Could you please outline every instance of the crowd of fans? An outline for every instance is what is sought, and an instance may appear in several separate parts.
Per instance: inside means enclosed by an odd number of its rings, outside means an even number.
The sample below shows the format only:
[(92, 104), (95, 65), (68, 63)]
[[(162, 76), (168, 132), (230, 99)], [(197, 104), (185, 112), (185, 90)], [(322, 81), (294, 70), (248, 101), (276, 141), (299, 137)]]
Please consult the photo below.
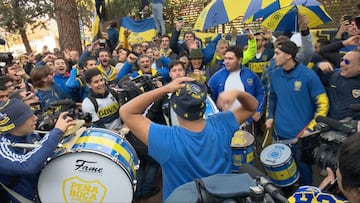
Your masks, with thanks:
[[(212, 100), (217, 101), (221, 93), (235, 89), (252, 95), (257, 101), (256, 111), (249, 107), (252, 113), (249, 118), (237, 118), (239, 125), (245, 122), (244, 129), (250, 129), (260, 143), (265, 128), (274, 128), (273, 132), (274, 139), (292, 142), (297, 138), (313, 132), (316, 116), (326, 116), (339, 120), (359, 120), (360, 114), (350, 111), (349, 104), (360, 104), (360, 30), (353, 21), (349, 23), (342, 19), (335, 39), (318, 40), (314, 44), (308, 26), (308, 19), (302, 14), (299, 19), (302, 46), (300, 48), (285, 35), (274, 37), (271, 32), (265, 29), (261, 32), (249, 33), (247, 46), (241, 47), (222, 38), (220, 34), (206, 45), (201, 43), (193, 32), (181, 30), (185, 22), (178, 21), (170, 37), (161, 30), (161, 38), (151, 42), (145, 41), (138, 44), (129, 44), (127, 38), (131, 31), (127, 31), (125, 41), (121, 42), (107, 39), (105, 45), (101, 39), (96, 40), (81, 53), (73, 50), (49, 50), (45, 46), (41, 54), (28, 53), (23, 55), (17, 60), (9, 63), (3, 68), (5, 74), (0, 77), (0, 100), (4, 106), (8, 102), (24, 103), (40, 114), (47, 111), (55, 103), (61, 100), (67, 100), (76, 104), (78, 111), (89, 114), (91, 118), (87, 124), (93, 127), (104, 128), (118, 132), (128, 124), (123, 122), (120, 107), (137, 96), (149, 90), (159, 88), (181, 77), (188, 76), (195, 78), (207, 86), (207, 92)], [(147, 152), (147, 138), (138, 140), (135, 133), (127, 135), (136, 149), (141, 161), (138, 176), (138, 185), (134, 198), (148, 198), (161, 191), (155, 181), (161, 166)], [(172, 125), (172, 110), (169, 106), (170, 95), (165, 94), (143, 113), (153, 122), (166, 125)], [(296, 158), (299, 151), (295, 143), (292, 149), (300, 171), (300, 185), (313, 185), (311, 168)], [(30, 182), (28, 177), (19, 170), (17, 174), (0, 173), (0, 181), (16, 190), (23, 178)], [(72, 119), (65, 117), (57, 120), (55, 127), (64, 131)], [(231, 104), (228, 108), (233, 110), (247, 105), (240, 103), (250, 98), (245, 97)], [(163, 198), (166, 199), (175, 186), (185, 183), (177, 180), (176, 184), (166, 189)], [(151, 154), (158, 158), (162, 154), (151, 145)], [(3, 177), (15, 175), (22, 175), (14, 181)], [(26, 198), (32, 199), (35, 194), (25, 193)], [(183, 42), (179, 43), (179, 34), (183, 32)], [(1, 133), (13, 132), (0, 127)], [(50, 134), (60, 134), (55, 129)]]

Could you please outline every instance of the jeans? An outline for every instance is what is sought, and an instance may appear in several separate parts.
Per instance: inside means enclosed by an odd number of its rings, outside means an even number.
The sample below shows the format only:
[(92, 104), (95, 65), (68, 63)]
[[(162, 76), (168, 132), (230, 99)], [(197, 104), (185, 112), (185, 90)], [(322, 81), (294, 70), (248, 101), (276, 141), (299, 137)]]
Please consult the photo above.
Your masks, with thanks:
[[(105, 17), (105, 1), (99, 2), (97, 1), (95, 2), (96, 12), (101, 21), (103, 21), (103, 20)], [(101, 7), (101, 12), (100, 10)]]
[(140, 162), (140, 167), (138, 171), (137, 172), (137, 186), (135, 194), (136, 197), (140, 197), (142, 196), (150, 193), (157, 187), (155, 183), (158, 172), (160, 167), (158, 163), (148, 155), (141, 155), (143, 156), (139, 156)]
[(152, 11), (155, 22), (156, 29), (157, 33), (161, 33), (159, 34), (164, 35), (166, 34), (165, 22), (163, 18), (163, 4), (159, 3), (156, 3), (152, 4)]
[(308, 185), (312, 185), (313, 179), (312, 165), (305, 163), (301, 161), (301, 152), (299, 149), (297, 144), (293, 145), (292, 144), (291, 150), (294, 156), (295, 161), (297, 165), (297, 167), (300, 173), (299, 181), (299, 185), (301, 186)]

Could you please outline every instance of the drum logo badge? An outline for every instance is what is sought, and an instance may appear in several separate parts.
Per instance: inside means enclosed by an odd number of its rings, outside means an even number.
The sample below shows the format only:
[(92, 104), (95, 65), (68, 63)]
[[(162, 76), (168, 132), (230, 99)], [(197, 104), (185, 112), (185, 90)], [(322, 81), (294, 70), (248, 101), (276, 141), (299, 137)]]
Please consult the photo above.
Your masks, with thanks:
[(275, 146), (274, 149), (271, 150), (268, 155), (269, 158), (277, 160), (278, 159), (282, 156), (282, 151), (285, 149), (281, 146)]
[(64, 199), (66, 203), (71, 202), (86, 202), (90, 203), (94, 202), (103, 202), (106, 195), (107, 189), (99, 180), (95, 180), (89, 181), (82, 179), (78, 176), (74, 176), (64, 180), (63, 185), (63, 191), (62, 191)]

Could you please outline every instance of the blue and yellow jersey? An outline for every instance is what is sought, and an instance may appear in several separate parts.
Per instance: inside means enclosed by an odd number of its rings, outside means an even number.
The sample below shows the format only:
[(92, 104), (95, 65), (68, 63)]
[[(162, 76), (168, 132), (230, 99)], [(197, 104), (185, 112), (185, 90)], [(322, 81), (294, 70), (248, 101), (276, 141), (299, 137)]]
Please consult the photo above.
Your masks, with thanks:
[(350, 203), (350, 202), (339, 197), (335, 197), (334, 195), (326, 193), (322, 193), (320, 189), (316, 187), (312, 186), (302, 186), (290, 197), (288, 199), (289, 203)]

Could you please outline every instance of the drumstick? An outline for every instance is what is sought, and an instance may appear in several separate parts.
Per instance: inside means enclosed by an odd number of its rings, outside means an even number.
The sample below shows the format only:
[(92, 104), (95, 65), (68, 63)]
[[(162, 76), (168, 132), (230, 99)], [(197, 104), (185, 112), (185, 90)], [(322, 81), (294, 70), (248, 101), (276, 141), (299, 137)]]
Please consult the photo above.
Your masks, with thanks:
[(86, 127), (82, 127), (76, 131), (75, 136), (71, 139), (66, 147), (66, 152), (69, 152), (75, 143), (86, 129)]
[[(265, 136), (264, 140), (262, 144), (262, 148), (266, 147), (268, 145), (269, 141), (268, 142), (269, 138), (271, 129), (267, 128), (265, 132)], [(270, 138), (271, 140), (271, 137)]]
[(30, 148), (35, 148), (39, 146), (40, 146), (40, 144), (36, 144), (24, 143), (10, 143), (9, 145), (13, 147), (23, 148), (32, 149)]

